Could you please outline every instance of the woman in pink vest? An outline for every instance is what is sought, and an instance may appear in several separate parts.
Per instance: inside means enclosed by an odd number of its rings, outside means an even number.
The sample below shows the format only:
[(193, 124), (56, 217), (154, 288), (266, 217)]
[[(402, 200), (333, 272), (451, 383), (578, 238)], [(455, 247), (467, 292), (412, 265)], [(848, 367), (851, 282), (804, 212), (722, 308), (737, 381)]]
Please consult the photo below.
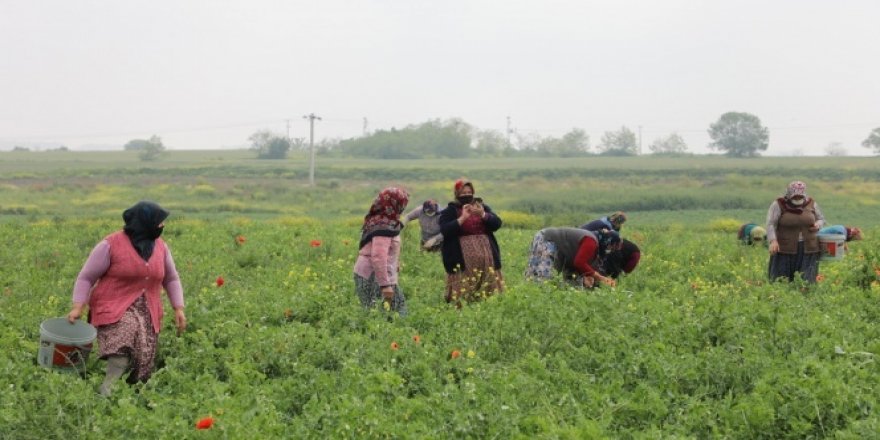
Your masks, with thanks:
[(78, 276), (73, 291), (73, 306), (67, 318), (72, 323), (81, 316), (85, 305), (89, 308), (89, 322), (97, 328), (100, 357), (107, 360), (106, 377), (99, 390), (101, 394), (109, 397), (113, 383), (130, 368), (129, 383), (146, 380), (152, 375), (163, 311), (160, 294), (164, 287), (175, 312), (175, 324), (179, 333), (186, 328), (182, 287), (170, 250), (160, 238), (168, 212), (155, 203), (142, 201), (123, 212), (124, 229), (110, 234), (95, 246)]
[(808, 283), (815, 283), (818, 273), (820, 254), (818, 232), (825, 222), (823, 214), (815, 200), (807, 196), (805, 182), (795, 181), (790, 183), (783, 197), (777, 199), (769, 206), (766, 228), (770, 257), (768, 270), (771, 282), (781, 278), (793, 281), (795, 274), (799, 273), (801, 278)]

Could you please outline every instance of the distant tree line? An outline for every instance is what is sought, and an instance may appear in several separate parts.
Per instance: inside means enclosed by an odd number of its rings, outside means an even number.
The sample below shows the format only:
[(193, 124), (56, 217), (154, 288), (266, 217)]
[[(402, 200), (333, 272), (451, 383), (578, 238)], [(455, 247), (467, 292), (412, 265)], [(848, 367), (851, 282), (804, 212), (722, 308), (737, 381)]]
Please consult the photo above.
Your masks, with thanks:
[[(443, 120), (435, 119), (397, 129), (381, 130), (359, 137), (341, 140), (325, 139), (314, 145), (317, 153), (353, 157), (391, 159), (492, 157), (572, 157), (598, 155), (611, 156), (634, 156), (640, 154), (640, 141), (632, 130), (623, 125), (619, 130), (605, 132), (595, 150), (591, 146), (590, 137), (583, 129), (575, 128), (559, 137), (539, 135), (535, 133), (523, 134), (513, 131), (481, 130), (458, 118)], [(708, 128), (708, 133), (712, 141), (708, 146), (732, 157), (757, 157), (769, 147), (769, 131), (755, 115), (742, 112), (726, 112)], [(310, 147), (302, 138), (292, 139), (268, 130), (258, 130), (249, 137), (251, 148), (260, 159), (285, 159), (291, 151), (304, 151)], [(680, 134), (673, 132), (653, 140), (649, 146), (652, 155), (688, 155), (687, 145)], [(149, 139), (133, 139), (124, 146), (125, 150), (138, 151), (143, 161), (157, 160), (165, 150), (160, 137), (154, 135)], [(862, 143), (864, 147), (873, 149), (876, 154), (880, 154), (880, 127), (874, 129)], [(825, 149), (828, 156), (841, 156), (847, 153), (840, 143), (833, 142)]]

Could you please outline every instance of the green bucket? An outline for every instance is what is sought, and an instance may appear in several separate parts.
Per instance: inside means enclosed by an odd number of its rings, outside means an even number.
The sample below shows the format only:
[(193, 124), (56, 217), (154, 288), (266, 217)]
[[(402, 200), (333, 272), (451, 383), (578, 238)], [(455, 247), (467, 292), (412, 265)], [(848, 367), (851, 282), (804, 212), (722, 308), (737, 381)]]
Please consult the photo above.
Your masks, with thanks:
[(53, 318), (43, 321), (40, 326), (40, 346), (38, 354), (38, 362), (42, 367), (53, 370), (85, 374), (87, 360), (92, 348), (92, 344), (98, 334), (95, 327), (81, 320), (77, 320), (72, 324), (64, 317), (59, 318)]

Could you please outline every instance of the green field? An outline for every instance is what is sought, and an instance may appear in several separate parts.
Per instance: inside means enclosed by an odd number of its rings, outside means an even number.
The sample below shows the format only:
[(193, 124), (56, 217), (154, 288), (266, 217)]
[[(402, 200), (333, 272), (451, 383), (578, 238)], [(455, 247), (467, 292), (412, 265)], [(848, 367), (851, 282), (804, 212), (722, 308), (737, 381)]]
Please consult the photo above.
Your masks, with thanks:
[[(616, 158), (378, 161), (318, 157), (317, 186), (308, 186), (308, 159), (299, 155), (283, 161), (257, 160), (247, 151), (173, 151), (158, 162), (141, 162), (135, 153), (23, 152), (0, 154), (0, 297), (0, 438), (456, 438), (879, 438), (880, 328), (880, 252), (877, 247), (880, 164), (879, 158)], [(166, 314), (155, 376), (146, 384), (119, 387), (110, 399), (95, 394), (105, 362), (90, 357), (86, 378), (45, 370), (36, 364), (40, 321), (68, 313), (73, 282), (90, 250), (103, 236), (121, 227), (121, 211), (141, 198), (156, 200), (172, 212), (165, 233), (183, 282), (190, 327), (178, 338)], [(507, 293), (457, 311), (443, 302), (444, 273), (438, 256), (418, 252), (418, 226), (405, 229), (401, 284), (411, 315), (402, 319), (360, 309), (351, 278), (361, 220), (378, 189), (397, 184), (411, 191), (411, 207), (426, 198), (450, 201), (452, 181), (464, 175), (474, 181), (478, 193), (506, 221), (499, 234)], [(741, 222), (763, 222), (768, 206), (790, 180), (804, 180), (830, 222), (861, 226), (867, 239), (852, 244), (846, 260), (821, 264), (822, 281), (815, 286), (766, 283), (767, 250), (737, 245), (734, 232)], [(572, 226), (621, 208), (630, 215), (623, 233), (643, 248), (642, 264), (616, 288), (585, 292), (555, 284), (531, 284), (521, 278), (531, 237), (542, 226)], [(195, 422), (209, 415), (217, 421), (211, 430), (196, 431)]]

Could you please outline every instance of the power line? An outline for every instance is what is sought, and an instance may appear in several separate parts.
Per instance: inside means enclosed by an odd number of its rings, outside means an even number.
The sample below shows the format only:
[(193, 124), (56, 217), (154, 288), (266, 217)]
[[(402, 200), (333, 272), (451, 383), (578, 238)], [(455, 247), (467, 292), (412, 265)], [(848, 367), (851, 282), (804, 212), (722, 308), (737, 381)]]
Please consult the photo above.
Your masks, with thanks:
[(302, 117), (309, 120), (310, 128), (310, 161), (309, 182), (310, 186), (314, 186), (315, 160), (314, 137), (314, 121), (323, 119), (321, 117), (317, 116), (313, 113), (308, 114)]

